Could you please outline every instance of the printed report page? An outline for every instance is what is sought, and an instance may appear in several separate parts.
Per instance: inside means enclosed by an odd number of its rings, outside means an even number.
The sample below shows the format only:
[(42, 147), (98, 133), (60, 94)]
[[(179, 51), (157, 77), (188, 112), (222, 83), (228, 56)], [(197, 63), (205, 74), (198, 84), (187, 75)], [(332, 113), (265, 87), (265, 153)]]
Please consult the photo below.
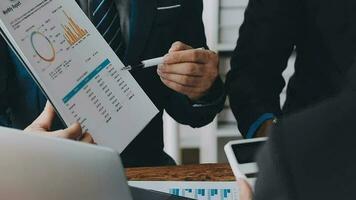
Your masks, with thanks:
[(48, 96), (67, 125), (77, 122), (81, 124), (83, 130), (92, 134), (95, 140), (99, 144), (113, 148), (121, 153), (126, 147), (151, 120), (157, 114), (158, 110), (133, 78), (129, 72), (120, 70), (124, 66), (114, 52), (99, 33), (74, 0), (5, 0), (0, 2), (1, 11), (0, 15), (2, 29), (8, 39), (21, 57), (33, 76)]

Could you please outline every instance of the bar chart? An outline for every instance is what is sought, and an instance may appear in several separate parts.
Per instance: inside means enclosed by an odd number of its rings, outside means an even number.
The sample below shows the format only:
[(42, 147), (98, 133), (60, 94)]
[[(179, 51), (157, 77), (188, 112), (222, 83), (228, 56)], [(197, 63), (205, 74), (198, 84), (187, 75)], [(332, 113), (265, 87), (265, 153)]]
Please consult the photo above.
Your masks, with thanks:
[(234, 198), (233, 194), (231, 189), (187, 189), (173, 188), (169, 190), (169, 193), (177, 196), (181, 196), (190, 198), (194, 199), (203, 200), (233, 200)]
[(70, 45), (74, 45), (88, 34), (88, 32), (86, 29), (82, 29), (64, 10), (63, 12), (66, 17), (68, 21), (66, 25), (61, 24), (64, 30), (64, 36), (67, 41)]
[(238, 190), (236, 182), (192, 182), (186, 181), (188, 182), (182, 181), (175, 182), (167, 181), (130, 181), (128, 185), (135, 187), (158, 191), (171, 194), (173, 195), (185, 197), (193, 199), (202, 200), (238, 200)]

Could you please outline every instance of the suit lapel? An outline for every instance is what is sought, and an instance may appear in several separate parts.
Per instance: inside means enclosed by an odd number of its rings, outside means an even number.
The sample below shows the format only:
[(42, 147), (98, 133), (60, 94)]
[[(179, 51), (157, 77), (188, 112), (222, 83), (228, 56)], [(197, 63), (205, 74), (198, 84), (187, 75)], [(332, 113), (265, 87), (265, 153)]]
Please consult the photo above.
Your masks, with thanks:
[(76, 1), (80, 6), (87, 16), (90, 16), (88, 15), (89, 13), (89, 0), (76, 0)]
[(131, 10), (130, 29), (130, 33), (129, 44), (127, 44), (126, 58), (125, 61), (128, 64), (133, 64), (141, 59), (140, 56), (141, 56), (146, 45), (146, 41), (148, 40), (150, 32), (151, 32), (152, 26), (156, 13), (157, 0), (131, 0)]

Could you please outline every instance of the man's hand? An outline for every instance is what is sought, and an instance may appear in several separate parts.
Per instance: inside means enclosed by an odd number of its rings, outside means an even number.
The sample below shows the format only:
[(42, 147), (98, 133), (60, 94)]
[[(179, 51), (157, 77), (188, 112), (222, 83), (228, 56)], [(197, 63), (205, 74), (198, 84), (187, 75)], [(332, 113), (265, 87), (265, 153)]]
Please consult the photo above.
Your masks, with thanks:
[(163, 65), (158, 66), (158, 74), (161, 78), (162, 82), (168, 87), (175, 91), (185, 95), (189, 97), (192, 101), (198, 100), (206, 94), (209, 90), (218, 76), (219, 66), (218, 68), (219, 62), (218, 55), (212, 51), (206, 50), (198, 50), (180, 42), (175, 42), (172, 46), (168, 53), (165, 57), (165, 60)]
[(56, 114), (53, 107), (52, 106), (48, 101), (47, 103), (44, 110), (38, 118), (30, 125), (24, 130), (30, 132), (39, 133), (45, 135), (53, 136), (67, 139), (76, 140), (81, 137), (80, 141), (87, 143), (95, 144), (93, 139), (89, 133), (85, 133), (82, 137), (82, 131), (81, 127), (78, 123), (74, 124), (68, 128), (67, 129), (50, 132), (51, 127), (54, 119), (55, 119)]
[(253, 198), (253, 192), (250, 185), (249, 184), (246, 180), (242, 179), (238, 179), (237, 181), (240, 193), (239, 194), (239, 199), (242, 200), (252, 200)]

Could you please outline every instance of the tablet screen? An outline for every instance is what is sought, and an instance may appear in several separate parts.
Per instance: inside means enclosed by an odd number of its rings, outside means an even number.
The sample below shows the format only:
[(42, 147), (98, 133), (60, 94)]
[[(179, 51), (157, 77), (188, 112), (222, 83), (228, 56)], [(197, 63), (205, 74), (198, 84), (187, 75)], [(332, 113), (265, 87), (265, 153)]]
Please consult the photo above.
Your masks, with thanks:
[(252, 163), (256, 161), (256, 155), (258, 152), (258, 151), (265, 142), (266, 141), (258, 141), (260, 142), (244, 143), (240, 144), (236, 144), (232, 145), (232, 148), (236, 158), (238, 162), (239, 163), (241, 164)]

